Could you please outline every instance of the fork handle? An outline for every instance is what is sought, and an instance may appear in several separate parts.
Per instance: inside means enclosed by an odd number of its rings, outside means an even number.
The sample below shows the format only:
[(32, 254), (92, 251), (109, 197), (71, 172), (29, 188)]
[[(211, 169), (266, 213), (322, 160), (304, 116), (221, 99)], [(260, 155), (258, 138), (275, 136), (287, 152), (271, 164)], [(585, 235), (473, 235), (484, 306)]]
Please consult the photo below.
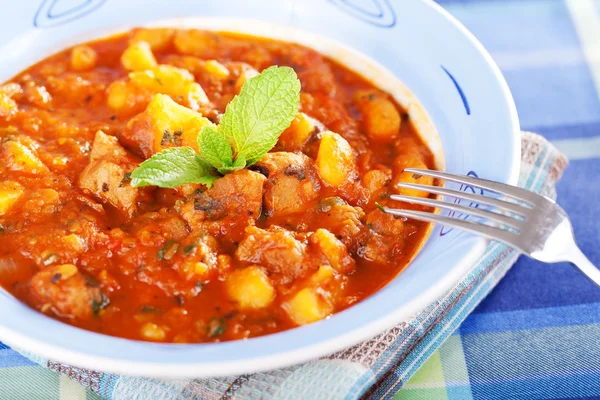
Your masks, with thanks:
[(582, 272), (599, 286), (600, 286), (600, 271), (585, 255), (578, 246), (573, 246), (573, 248), (569, 255), (569, 261), (573, 264)]

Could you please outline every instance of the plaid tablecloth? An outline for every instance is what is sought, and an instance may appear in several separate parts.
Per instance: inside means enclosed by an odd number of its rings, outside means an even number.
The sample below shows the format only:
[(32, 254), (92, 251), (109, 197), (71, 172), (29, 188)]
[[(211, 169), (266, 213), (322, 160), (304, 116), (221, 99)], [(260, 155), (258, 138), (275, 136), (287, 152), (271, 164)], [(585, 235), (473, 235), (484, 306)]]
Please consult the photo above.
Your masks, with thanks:
[[(378, 373), (357, 381), (347, 393), (349, 399), (364, 392), (364, 397), (410, 399), (477, 399), (600, 398), (600, 290), (567, 264), (546, 265), (522, 258), (453, 335), (447, 336), (504, 273), (515, 255), (499, 247), (489, 250), (506, 259), (503, 265), (480, 269), (488, 274), (485, 281), (469, 275), (464, 282), (478, 288), (481, 292), (470, 291), (468, 296), (460, 297), (456, 293), (436, 307), (453, 307), (450, 315), (438, 314), (435, 306), (418, 320), (386, 334), (401, 344), (384, 358), (378, 358), (369, 366)], [(523, 128), (541, 133), (570, 157), (571, 163), (557, 189), (559, 201), (571, 215), (580, 244), (593, 261), (600, 264), (600, 232), (596, 217), (600, 215), (599, 193), (600, 146), (600, 0), (446, 0), (439, 2), (465, 24), (486, 46), (503, 70), (516, 100)], [(106, 395), (115, 395), (106, 376), (102, 379), (51, 361), (32, 358), (50, 369), (41, 367), (35, 362), (0, 344), (0, 399), (95, 399), (99, 397), (71, 379), (75, 379)], [(121, 381), (124, 389), (135, 389), (135, 384), (152, 385), (152, 392), (140, 387), (141, 398), (164, 398), (176, 381), (158, 385), (136, 378)], [(198, 380), (189, 391), (168, 398), (195, 398), (188, 394), (208, 382)], [(132, 398), (133, 391), (121, 393), (123, 399)], [(443, 319), (427, 320), (427, 314)], [(421, 340), (410, 340), (410, 335), (417, 335)], [(393, 368), (384, 368), (383, 363), (390, 363)], [(292, 389), (288, 393), (307, 393)], [(310, 380), (310, 372), (302, 378)]]
[[(547, 265), (522, 257), (492, 292), (474, 311), (461, 326), (429, 359), (396, 396), (395, 399), (549, 399), (600, 398), (600, 289), (566, 264)], [(569, 157), (570, 164), (557, 188), (558, 200), (571, 217), (576, 235), (583, 250), (596, 265), (600, 265), (600, 125), (600, 0), (445, 0), (439, 2), (475, 34), (496, 60), (508, 82), (516, 102), (522, 128), (541, 133)]]

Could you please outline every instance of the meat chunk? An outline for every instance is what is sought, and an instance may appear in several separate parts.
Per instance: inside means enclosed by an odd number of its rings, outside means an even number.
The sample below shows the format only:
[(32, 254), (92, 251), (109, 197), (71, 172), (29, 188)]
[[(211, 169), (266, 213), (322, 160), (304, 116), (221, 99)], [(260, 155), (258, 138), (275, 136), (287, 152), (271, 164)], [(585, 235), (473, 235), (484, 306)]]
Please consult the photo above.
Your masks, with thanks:
[(376, 209), (368, 213), (365, 221), (368, 227), (374, 231), (381, 234), (386, 235), (391, 235), (398, 236), (402, 235), (404, 228), (404, 221), (401, 217), (397, 217), (386, 213), (378, 209)]
[(131, 186), (127, 183), (126, 175), (132, 171), (139, 165), (139, 161), (132, 157), (127, 152), (118, 142), (116, 138), (105, 134), (98, 130), (93, 143), (89, 163), (79, 176), (79, 186), (90, 193), (100, 201), (116, 208), (130, 218), (136, 210), (136, 199), (140, 190)]
[(243, 169), (235, 172), (215, 181), (213, 187), (196, 199), (195, 208), (204, 211), (208, 213), (209, 218), (214, 219), (220, 214), (232, 216), (243, 215), (253, 215), (258, 217), (261, 211), (263, 186), (265, 179), (261, 174), (251, 171)]
[(284, 152), (274, 152), (266, 155), (256, 164), (256, 168), (262, 173), (266, 175), (268, 179), (265, 185), (264, 200), (265, 211), (269, 216), (273, 215), (282, 216), (305, 211), (309, 206), (310, 202), (317, 198), (321, 185), (312, 160), (303, 154)]
[[(218, 244), (215, 238), (209, 235), (192, 237), (182, 241), (168, 240), (154, 252), (147, 253), (147, 256), (131, 252), (121, 260), (120, 267), (122, 271), (135, 271), (137, 280), (153, 286), (162, 291), (167, 295), (177, 294), (187, 298), (191, 298), (197, 296), (201, 289), (197, 284), (215, 277), (218, 272)], [(139, 268), (140, 264), (146, 267)]]
[(404, 248), (404, 243), (402, 239), (402, 234), (404, 230), (404, 220), (393, 216), (377, 209), (370, 212), (366, 218), (366, 223), (369, 230), (364, 233), (362, 240), (363, 245), (358, 251), (359, 255), (369, 260), (382, 263), (388, 263), (393, 261), (395, 256), (401, 253)]
[(353, 245), (353, 241), (360, 233), (364, 226), (361, 221), (365, 214), (363, 210), (359, 207), (354, 207), (345, 202), (344, 200), (338, 197), (328, 197), (320, 200), (317, 206), (317, 210), (322, 226), (330, 231), (347, 246)]
[(382, 264), (391, 262), (395, 256), (397, 254), (401, 251), (403, 247), (401, 238), (394, 238), (392, 242), (390, 238), (372, 231), (368, 231), (364, 236), (362, 243), (363, 245), (357, 249), (357, 255), (365, 259), (373, 262), (382, 263)]
[(209, 190), (195, 194), (180, 208), (179, 212), (193, 230), (203, 228), (207, 228), (216, 234), (222, 234), (225, 230), (229, 231), (247, 226), (249, 220), (253, 221), (260, 216), (262, 204), (263, 188), (265, 177), (257, 172), (242, 169), (217, 180)]
[(101, 131), (97, 131), (90, 153), (90, 162), (96, 162), (104, 159), (117, 160), (128, 156), (127, 152), (118, 142), (116, 138), (108, 135)]
[(352, 273), (355, 268), (355, 262), (349, 254), (348, 250), (344, 244), (339, 240), (331, 232), (326, 229), (319, 229), (310, 236), (309, 241), (310, 248), (320, 257), (321, 264), (330, 265), (337, 271), (346, 274)]
[(69, 264), (53, 266), (45, 268), (33, 276), (31, 280), (31, 286), (36, 295), (40, 298), (45, 305), (44, 307), (51, 310), (59, 316), (67, 318), (89, 319), (95, 314), (108, 305), (108, 299), (102, 293), (100, 289), (88, 284), (85, 277), (83, 276), (75, 265)]
[(238, 260), (263, 266), (272, 274), (277, 274), (281, 283), (288, 283), (314, 269), (307, 261), (306, 252), (306, 244), (296, 239), (293, 234), (289, 231), (280, 227), (273, 226), (266, 230), (251, 226), (246, 228), (246, 235), (240, 244), (235, 253)]

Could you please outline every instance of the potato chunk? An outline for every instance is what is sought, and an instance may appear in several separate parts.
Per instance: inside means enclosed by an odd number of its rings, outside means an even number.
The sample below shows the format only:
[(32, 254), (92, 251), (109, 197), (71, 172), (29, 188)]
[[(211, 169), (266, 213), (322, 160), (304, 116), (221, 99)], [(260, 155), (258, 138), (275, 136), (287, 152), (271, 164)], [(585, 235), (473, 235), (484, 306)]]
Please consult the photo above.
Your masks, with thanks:
[(182, 54), (199, 56), (202, 57), (211, 54), (218, 45), (220, 40), (216, 34), (211, 32), (192, 29), (188, 30), (180, 30), (176, 31), (173, 41), (176, 49)]
[(89, 70), (95, 67), (97, 60), (97, 54), (95, 50), (89, 46), (85, 45), (81, 45), (74, 47), (71, 53), (71, 66), (73, 70), (78, 71), (84, 71)]
[(131, 115), (143, 111), (144, 107), (149, 103), (153, 96), (153, 93), (149, 90), (135, 86), (129, 82), (123, 81), (114, 81), (107, 87), (107, 104), (110, 109), (121, 115)]
[(391, 186), (393, 192), (399, 194), (409, 196), (428, 197), (429, 193), (413, 189), (398, 187), (398, 183), (406, 183), (428, 185), (433, 185), (434, 180), (432, 177), (422, 176), (417, 176), (409, 172), (402, 172), (406, 168), (416, 168), (427, 169), (427, 166), (420, 158), (412, 156), (399, 156), (394, 160), (393, 171), (393, 176)]
[(331, 266), (325, 265), (321, 265), (317, 271), (308, 279), (308, 286), (315, 287), (322, 287), (329, 284), (333, 280), (338, 276), (335, 271)]
[(378, 193), (383, 190), (391, 179), (391, 174), (388, 172), (376, 169), (368, 172), (364, 174), (361, 180), (362, 184), (369, 192), (372, 199)]
[(281, 148), (286, 151), (293, 152), (302, 150), (304, 146), (315, 133), (324, 129), (324, 126), (314, 119), (310, 117), (305, 113), (299, 112), (291, 123), (290, 127), (285, 130), (278, 139), (278, 143)]
[(148, 340), (155, 341), (163, 341), (166, 337), (166, 333), (164, 329), (156, 324), (151, 322), (147, 322), (142, 325), (140, 332), (143, 337)]
[(0, 94), (3, 94), (11, 98), (21, 95), (24, 91), (21, 85), (17, 83), (14, 83), (11, 82), (0, 85)]
[(355, 174), (356, 166), (356, 158), (353, 150), (349, 143), (341, 136), (331, 131), (327, 131), (323, 133), (316, 161), (317, 170), (322, 180), (333, 187), (338, 187), (343, 183), (347, 181)]
[(171, 42), (175, 31), (171, 28), (152, 28), (148, 29), (144, 28), (133, 29), (131, 38), (129, 43), (133, 43), (141, 41), (147, 42), (150, 46), (152, 50), (159, 50), (164, 48), (168, 46)]
[(16, 102), (8, 95), (4, 93), (0, 93), (0, 117), (9, 117), (15, 114), (18, 110), (18, 106)]
[(130, 120), (120, 139), (124, 145), (145, 158), (148, 158), (168, 147), (189, 146), (198, 151), (197, 140), (198, 131), (204, 126), (208, 125), (213, 126), (211, 122), (200, 114), (176, 103), (170, 97), (163, 94), (157, 94), (148, 105), (145, 111)]
[(375, 90), (367, 90), (365, 91), (360, 91), (355, 94), (355, 100), (361, 112), (363, 119), (363, 124), (366, 134), (372, 139), (383, 141), (391, 141), (397, 137), (399, 133), (401, 122), (401, 116), (395, 104), (390, 100), (386, 94)]
[(318, 321), (326, 317), (333, 311), (333, 307), (326, 295), (323, 294), (321, 290), (314, 288), (304, 288), (297, 293), (289, 300), (282, 305), (284, 309), (292, 321), (299, 325), (303, 325)]
[(0, 182), (0, 217), (4, 214), (9, 210), (11, 206), (15, 204), (24, 193), (23, 187), (16, 182), (10, 181), (6, 181), (4, 182)]
[(208, 60), (203, 63), (202, 68), (210, 75), (218, 79), (222, 80), (228, 78), (230, 75), (230, 71), (222, 64), (216, 60)]
[(156, 67), (157, 63), (150, 46), (146, 41), (139, 41), (138, 42), (132, 43), (123, 53), (121, 57), (121, 61), (126, 70), (133, 71), (137, 71), (149, 69)]
[(256, 69), (252, 68), (247, 68), (241, 72), (236, 81), (234, 86), (236, 93), (240, 93), (241, 90), (246, 81), (258, 75), (259, 73)]
[(187, 70), (167, 65), (160, 65), (156, 67), (142, 71), (130, 72), (129, 77), (131, 83), (137, 86), (154, 92), (168, 95), (175, 99), (181, 98), (183, 104), (196, 111), (202, 105), (207, 105), (209, 101), (204, 91), (200, 85), (194, 81), (193, 75)]
[(2, 147), (6, 163), (9, 169), (17, 171), (21, 171), (35, 175), (48, 172), (48, 168), (43, 164), (34, 151), (19, 141), (15, 140), (8, 140), (2, 144)]
[(253, 266), (232, 272), (227, 278), (225, 284), (228, 295), (239, 304), (242, 309), (255, 309), (264, 308), (271, 304), (275, 296), (275, 291), (268, 278), (265, 272), (261, 267), (256, 266)]

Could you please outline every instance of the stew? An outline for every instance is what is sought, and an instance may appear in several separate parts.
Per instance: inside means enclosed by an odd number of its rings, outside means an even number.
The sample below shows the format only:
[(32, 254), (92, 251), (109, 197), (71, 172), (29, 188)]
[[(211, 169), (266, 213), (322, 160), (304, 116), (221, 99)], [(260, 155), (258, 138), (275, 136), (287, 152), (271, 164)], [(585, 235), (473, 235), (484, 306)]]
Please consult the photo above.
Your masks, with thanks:
[[(427, 195), (396, 187), (399, 182), (432, 183), (402, 171), (407, 167), (433, 168), (432, 153), (420, 140), (407, 114), (388, 94), (355, 73), (311, 49), (295, 44), (231, 33), (159, 28), (141, 29), (67, 49), (36, 64), (0, 87), (0, 284), (13, 295), (39, 311), (68, 324), (109, 335), (141, 340), (187, 343), (232, 340), (263, 335), (318, 321), (369, 296), (395, 277), (413, 257), (426, 238), (430, 225), (384, 214), (376, 204), (419, 208), (389, 201), (389, 193)], [(132, 174), (142, 161), (164, 150), (185, 146), (199, 152), (196, 138), (202, 126), (217, 127), (232, 99), (260, 72), (273, 65), (292, 67), (301, 83), (298, 112), (267, 155), (208, 184), (188, 183), (171, 188), (132, 185)]]

